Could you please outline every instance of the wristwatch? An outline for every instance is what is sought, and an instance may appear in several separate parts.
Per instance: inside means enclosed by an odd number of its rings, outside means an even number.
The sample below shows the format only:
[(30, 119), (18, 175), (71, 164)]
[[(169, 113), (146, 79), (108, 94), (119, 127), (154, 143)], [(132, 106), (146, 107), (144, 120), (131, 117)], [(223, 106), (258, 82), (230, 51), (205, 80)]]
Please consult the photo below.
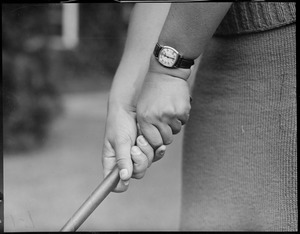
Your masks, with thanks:
[(164, 46), (157, 43), (156, 45), (153, 53), (155, 57), (162, 66), (170, 68), (181, 68), (188, 69), (194, 64), (194, 60), (192, 59), (185, 58), (175, 49), (169, 46)]

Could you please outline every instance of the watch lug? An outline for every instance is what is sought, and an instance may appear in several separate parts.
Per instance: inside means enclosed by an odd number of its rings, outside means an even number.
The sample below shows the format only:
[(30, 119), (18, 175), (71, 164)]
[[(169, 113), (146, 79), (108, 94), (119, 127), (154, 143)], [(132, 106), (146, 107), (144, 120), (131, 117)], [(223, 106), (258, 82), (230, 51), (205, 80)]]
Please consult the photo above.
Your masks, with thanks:
[(179, 68), (181, 63), (182, 58), (179, 54), (176, 62), (174, 65), (174, 68)]

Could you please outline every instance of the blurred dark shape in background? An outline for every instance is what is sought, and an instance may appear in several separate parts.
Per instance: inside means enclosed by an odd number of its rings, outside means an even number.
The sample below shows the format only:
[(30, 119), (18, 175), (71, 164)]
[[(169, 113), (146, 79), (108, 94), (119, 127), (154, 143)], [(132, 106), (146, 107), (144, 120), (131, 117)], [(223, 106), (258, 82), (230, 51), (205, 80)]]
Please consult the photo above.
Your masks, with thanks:
[[(2, 4), (2, 71), (3, 122), (3, 146), (5, 152), (25, 150), (30, 150), (42, 145), (47, 138), (47, 134), (52, 122), (63, 110), (61, 100), (63, 93), (74, 92), (105, 91), (109, 89), (115, 70), (120, 60), (126, 36), (129, 14), (133, 4), (101, 3), (96, 4), (76, 4), (77, 14), (74, 10), (67, 13), (67, 8), (73, 4)], [(65, 34), (78, 21), (75, 25), (75, 43)]]

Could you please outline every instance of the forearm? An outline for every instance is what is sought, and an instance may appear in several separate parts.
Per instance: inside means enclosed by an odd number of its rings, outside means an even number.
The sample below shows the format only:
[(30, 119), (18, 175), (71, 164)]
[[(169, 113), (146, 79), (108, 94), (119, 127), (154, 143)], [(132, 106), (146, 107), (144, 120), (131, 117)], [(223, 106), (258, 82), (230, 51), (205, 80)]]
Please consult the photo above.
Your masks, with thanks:
[[(213, 35), (218, 26), (229, 9), (232, 3), (225, 3), (217, 2), (219, 3), (198, 2), (196, 3), (174, 3), (172, 4), (158, 40), (159, 44), (171, 46), (180, 52), (185, 58), (195, 59), (200, 56), (203, 52), (207, 43)], [(156, 60), (152, 58), (150, 66), (150, 70), (154, 72), (167, 74), (187, 79), (190, 73), (189, 69), (170, 69), (160, 66)]]
[(125, 46), (122, 58), (115, 75), (110, 93), (109, 103), (120, 104), (133, 105), (138, 94), (149, 66), (150, 57), (152, 53), (168, 13), (170, 5), (161, 3), (151, 4), (147, 3), (139, 4), (137, 2), (132, 11)]
[(214, 33), (220, 23), (231, 5), (231, 3), (225, 2), (226, 3), (216, 2), (211, 3), (205, 2), (199, 2), (195, 3), (175, 3), (171, 5), (170, 12), (163, 27), (163, 29), (159, 37), (159, 42), (163, 44), (167, 44), (179, 50), (182, 54), (182, 55), (192, 59), (195, 59), (202, 53), (205, 46)]

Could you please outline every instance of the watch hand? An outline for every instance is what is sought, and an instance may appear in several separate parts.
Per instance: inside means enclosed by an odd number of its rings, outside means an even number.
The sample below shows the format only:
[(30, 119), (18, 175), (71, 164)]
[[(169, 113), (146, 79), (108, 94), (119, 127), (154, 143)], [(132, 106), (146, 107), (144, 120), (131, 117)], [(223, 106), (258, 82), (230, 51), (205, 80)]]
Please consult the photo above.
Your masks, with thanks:
[(173, 59), (173, 57), (170, 57), (166, 55), (164, 56), (170, 59)]

